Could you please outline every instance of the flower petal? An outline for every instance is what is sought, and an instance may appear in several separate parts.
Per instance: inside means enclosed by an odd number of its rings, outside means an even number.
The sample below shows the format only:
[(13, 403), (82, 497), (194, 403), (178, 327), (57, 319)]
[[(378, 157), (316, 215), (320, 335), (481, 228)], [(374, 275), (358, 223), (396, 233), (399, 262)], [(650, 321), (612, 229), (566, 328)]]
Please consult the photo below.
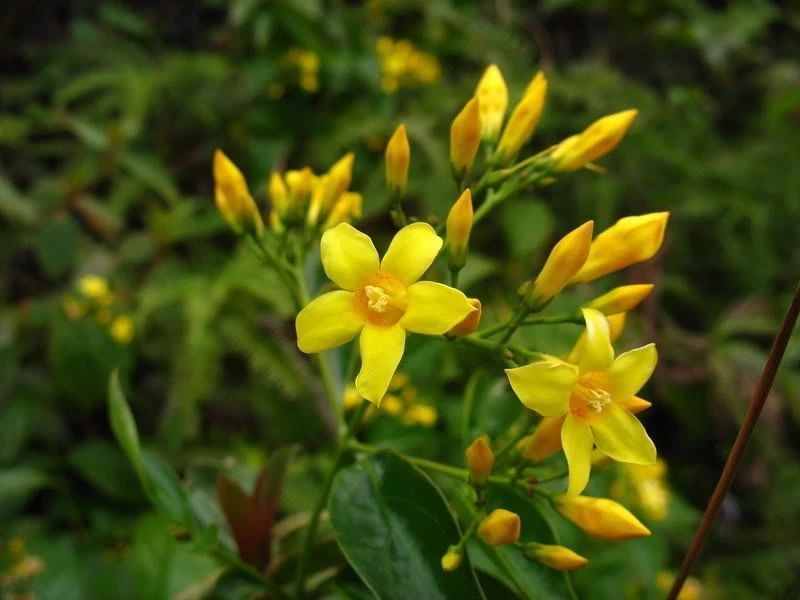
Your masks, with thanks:
[(592, 450), (594, 442), (592, 431), (589, 425), (568, 414), (561, 430), (561, 440), (568, 464), (569, 470), (569, 479), (567, 495), (579, 495), (585, 488), (589, 481), (592, 458)]
[(651, 343), (647, 345), (624, 353), (615, 359), (609, 371), (610, 392), (613, 398), (622, 401), (638, 393), (651, 376), (656, 366), (658, 358), (655, 345)]
[(324, 232), (322, 236), (320, 247), (321, 260), (326, 274), (332, 281), (345, 290), (355, 290), (365, 279), (379, 270), (379, 259), (378, 254), (370, 238), (347, 223), (342, 223)]
[(410, 332), (431, 335), (442, 335), (460, 322), (475, 309), (464, 294), (458, 290), (440, 283), (425, 281), (415, 283), (407, 288), (408, 307), (399, 324)]
[(581, 373), (606, 370), (610, 367), (614, 359), (614, 351), (610, 339), (610, 332), (608, 322), (605, 316), (595, 309), (583, 308), (582, 312), (586, 323), (585, 339), (578, 362)]
[(595, 442), (599, 450), (616, 461), (638, 464), (651, 464), (655, 462), (657, 453), (655, 446), (640, 421), (626, 410), (613, 402), (605, 406), (600, 417), (592, 421), (591, 426)]
[(373, 325), (368, 323), (362, 331), (360, 338), (360, 348), (362, 364), (361, 369), (355, 381), (356, 389), (361, 396), (378, 405), (388, 389), (390, 382), (403, 355), (405, 342), (405, 330), (398, 325), (387, 327)]
[(364, 319), (354, 311), (354, 292), (338, 290), (324, 294), (313, 300), (301, 310), (296, 319), (297, 344), (301, 351), (308, 353), (314, 353), (330, 349), (342, 345), (355, 337), (364, 325)]
[(544, 416), (561, 416), (567, 412), (569, 399), (578, 376), (578, 368), (555, 357), (548, 356), (546, 359), (531, 363), (525, 366), (506, 370), (511, 387), (524, 405)]
[(403, 227), (394, 237), (381, 263), (381, 270), (390, 273), (407, 285), (410, 285), (418, 280), (431, 265), (442, 247), (443, 241), (428, 223), (418, 222)]

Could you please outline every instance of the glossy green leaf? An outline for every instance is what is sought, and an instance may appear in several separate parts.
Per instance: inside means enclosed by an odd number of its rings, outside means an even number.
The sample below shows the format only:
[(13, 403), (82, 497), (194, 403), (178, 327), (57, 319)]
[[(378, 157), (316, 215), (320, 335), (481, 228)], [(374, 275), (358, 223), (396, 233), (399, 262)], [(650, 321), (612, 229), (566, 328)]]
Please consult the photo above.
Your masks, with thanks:
[(443, 497), (427, 476), (396, 454), (381, 453), (342, 470), (335, 479), (329, 505), (332, 525), (338, 542), (349, 562), (377, 597), (383, 600), (406, 600), (410, 598), (430, 600), (458, 599), (463, 600), (483, 598), (483, 594), (467, 560), (454, 572), (446, 573), (441, 569), (440, 559), (450, 545), (458, 541), (460, 533)]

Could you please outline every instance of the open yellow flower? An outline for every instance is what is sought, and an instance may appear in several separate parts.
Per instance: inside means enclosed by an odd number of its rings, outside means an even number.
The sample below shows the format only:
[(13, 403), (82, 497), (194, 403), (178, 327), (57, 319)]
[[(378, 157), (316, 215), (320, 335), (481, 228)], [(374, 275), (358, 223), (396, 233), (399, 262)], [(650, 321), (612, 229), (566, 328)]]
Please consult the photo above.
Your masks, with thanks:
[(564, 417), (561, 433), (561, 441), (569, 467), (568, 495), (579, 495), (588, 483), (594, 445), (604, 454), (617, 461), (636, 464), (653, 464), (656, 459), (656, 448), (641, 423), (632, 414), (627, 406), (651, 376), (657, 361), (657, 353), (653, 343), (622, 354), (615, 358), (611, 342), (608, 322), (603, 314), (593, 309), (583, 309), (586, 326), (586, 337), (574, 364), (545, 354), (542, 359), (525, 366), (506, 370), (511, 386), (524, 405), (546, 417)]
[(396, 234), (381, 261), (370, 237), (348, 224), (342, 223), (324, 233), (321, 240), (321, 260), (327, 276), (342, 289), (321, 295), (301, 310), (296, 319), (298, 346), (302, 352), (315, 353), (343, 345), (360, 333), (361, 370), (356, 379), (356, 387), (360, 395), (377, 405), (386, 392), (404, 351), (406, 332), (442, 336), (475, 309), (461, 291), (436, 282), (418, 280), (430, 266), (440, 251), (443, 241), (429, 224), (418, 222), (405, 227)]

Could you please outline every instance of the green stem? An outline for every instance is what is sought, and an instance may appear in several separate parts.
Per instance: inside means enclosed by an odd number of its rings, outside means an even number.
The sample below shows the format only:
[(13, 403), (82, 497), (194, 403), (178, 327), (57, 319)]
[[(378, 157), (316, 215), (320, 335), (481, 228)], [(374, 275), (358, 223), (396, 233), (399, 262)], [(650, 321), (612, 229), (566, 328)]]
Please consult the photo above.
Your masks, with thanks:
[(552, 316), (535, 317), (524, 320), (523, 322), (518, 325), (523, 326), (540, 325), (553, 324), (564, 324), (566, 323), (579, 325), (583, 325), (585, 322), (582, 316), (574, 315), (556, 315)]
[(518, 429), (509, 441), (495, 456), (495, 464), (499, 465), (501, 462), (511, 450), (515, 448), (518, 443), (528, 432), (532, 423), (532, 415), (527, 409), (525, 412), (519, 419), (520, 423), (517, 425)]
[(509, 323), (504, 334), (499, 343), (500, 346), (505, 346), (522, 323), (526, 318), (531, 310), (524, 305), (521, 305), (515, 315)]

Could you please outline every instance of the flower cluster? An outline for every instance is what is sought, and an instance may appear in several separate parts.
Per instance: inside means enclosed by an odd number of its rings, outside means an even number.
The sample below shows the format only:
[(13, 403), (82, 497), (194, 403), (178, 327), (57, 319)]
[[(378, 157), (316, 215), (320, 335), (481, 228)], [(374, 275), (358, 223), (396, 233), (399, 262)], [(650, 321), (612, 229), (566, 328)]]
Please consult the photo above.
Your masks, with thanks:
[[(391, 197), (390, 215), (398, 230), (381, 257), (370, 236), (349, 224), (361, 211), (361, 196), (350, 190), (354, 158), (348, 153), (321, 176), (307, 168), (272, 174), (267, 187), (270, 200), (269, 227), (275, 247), (261, 242), (266, 227), (240, 171), (218, 150), (214, 163), (216, 201), (220, 212), (235, 232), (257, 241), (257, 247), (296, 293), (298, 308), (295, 324), (298, 349), (315, 357), (336, 414), (351, 410), (350, 425), (342, 419), (343, 445), (356, 436), (359, 420), (378, 407), (409, 422), (432, 426), (438, 417), (434, 406), (413, 403), (412, 387), (397, 374), (409, 334), (437, 337), (483, 352), (508, 368), (497, 374), (517, 395), (525, 424), (492, 440), (481, 434), (465, 450), (466, 470), (442, 464), (439, 469), (473, 488), (465, 533), (442, 557), (442, 567), (449, 572), (460, 566), (466, 542), (474, 536), (489, 546), (515, 545), (528, 558), (555, 569), (574, 570), (586, 564), (586, 558), (549, 540), (525, 539), (525, 522), (508, 508), (490, 505), (488, 490), (498, 483), (544, 497), (558, 513), (592, 536), (607, 540), (622, 540), (651, 534), (647, 527), (622, 505), (610, 499), (583, 496), (596, 455), (622, 463), (643, 481), (643, 469), (657, 469), (656, 448), (636, 414), (651, 405), (638, 395), (656, 368), (657, 352), (653, 343), (618, 354), (614, 345), (622, 332), (628, 314), (650, 295), (654, 285), (644, 282), (616, 287), (566, 314), (541, 315), (564, 290), (596, 280), (654, 257), (663, 245), (669, 213), (657, 212), (625, 217), (598, 233), (590, 219), (565, 235), (554, 245), (535, 276), (519, 285), (517, 307), (509, 320), (482, 327), (482, 299), (468, 297), (458, 286), (460, 271), (468, 264), (474, 229), (501, 203), (532, 188), (552, 185), (561, 177), (582, 168), (598, 170), (594, 162), (615, 149), (638, 114), (629, 109), (599, 119), (583, 130), (544, 150), (526, 155), (526, 148), (544, 114), (548, 82), (543, 72), (534, 75), (508, 116), (509, 93), (501, 70), (493, 64), (484, 72), (472, 96), (455, 117), (450, 128), (450, 160), (457, 189), (449, 214), (431, 223), (407, 215), (404, 201), (411, 168), (412, 145), (404, 124), (397, 127), (385, 148), (385, 181)], [(382, 38), (378, 45), (385, 87), (390, 92), (416, 72), (419, 80), (438, 78), (438, 70), (409, 44)], [(567, 322), (581, 327), (572, 350), (564, 357), (514, 343), (519, 328)], [(321, 267), (331, 284), (312, 300), (306, 292), (304, 248), (314, 242), (318, 233)], [(343, 373), (344, 386), (337, 388), (323, 353), (353, 341), (352, 373)], [(545, 486), (538, 478), (540, 463), (563, 449), (568, 469)], [(450, 274), (444, 281), (435, 281), (442, 270), (432, 267), (441, 254)], [(437, 462), (419, 460), (423, 468), (437, 469)], [(367, 447), (352, 440), (351, 450)], [(664, 475), (652, 472), (653, 482)]]
[(376, 50), (380, 68), (381, 86), (384, 92), (390, 94), (394, 93), (401, 87), (407, 87), (432, 84), (441, 77), (441, 67), (436, 57), (417, 48), (409, 40), (396, 40), (390, 37), (381, 36), (376, 43)]
[(75, 287), (75, 292), (66, 295), (63, 301), (63, 308), (65, 313), (70, 319), (75, 320), (89, 316), (94, 318), (100, 325), (107, 328), (110, 335), (116, 342), (123, 345), (128, 344), (133, 340), (135, 329), (134, 322), (130, 315), (120, 310), (118, 298), (112, 291), (106, 279), (96, 275), (85, 275), (79, 279)]

